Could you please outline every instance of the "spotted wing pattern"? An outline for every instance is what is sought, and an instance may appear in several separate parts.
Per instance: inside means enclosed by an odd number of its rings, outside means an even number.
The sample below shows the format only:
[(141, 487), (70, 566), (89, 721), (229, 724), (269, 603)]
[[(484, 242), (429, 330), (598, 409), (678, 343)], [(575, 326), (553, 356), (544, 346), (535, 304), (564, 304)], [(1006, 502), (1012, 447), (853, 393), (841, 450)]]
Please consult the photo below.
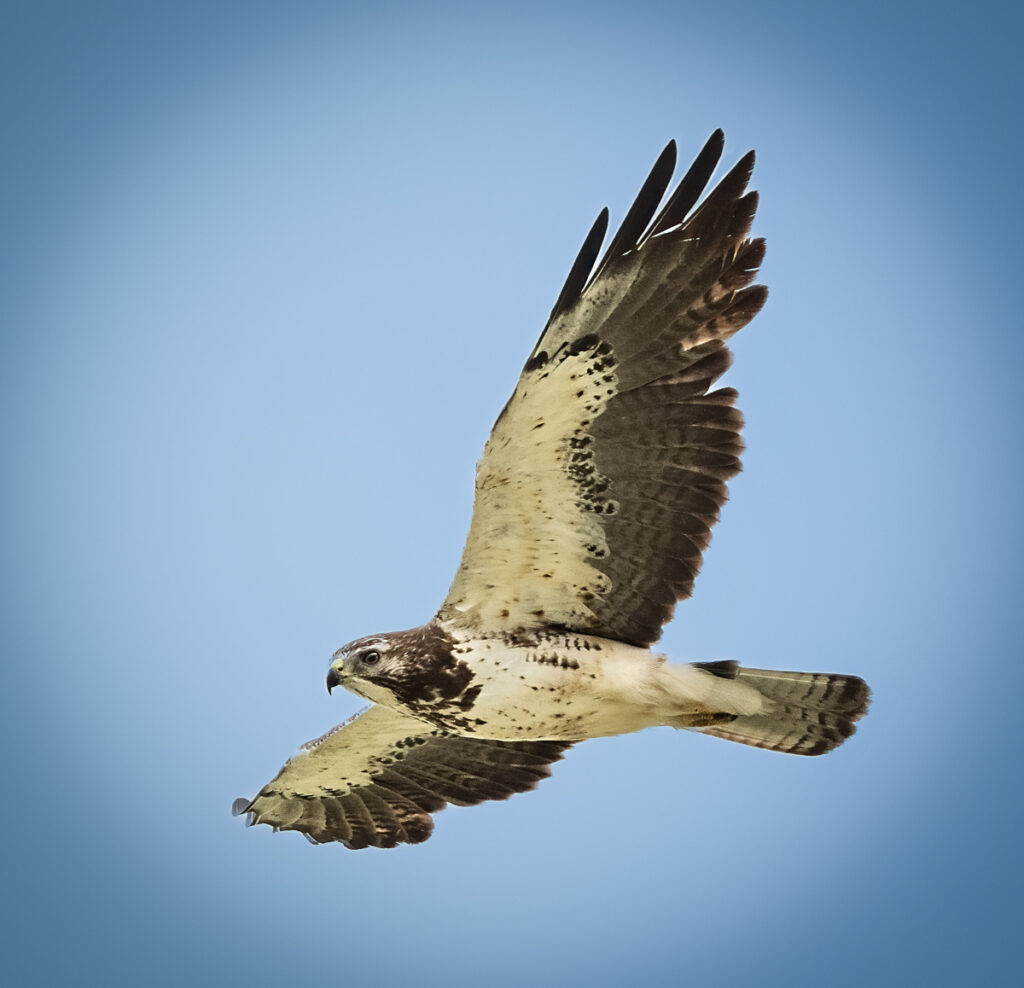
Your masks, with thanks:
[(656, 641), (679, 599), (690, 595), (712, 528), (727, 497), (726, 481), (740, 470), (742, 418), (732, 389), (709, 390), (732, 361), (725, 342), (760, 311), (767, 289), (751, 284), (764, 255), (764, 241), (747, 239), (758, 197), (745, 190), (753, 168), (753, 153), (746, 154), (695, 210), (723, 149), (724, 137), (716, 131), (656, 217), (675, 166), (675, 143), (665, 149), (599, 264), (594, 265), (608, 224), (604, 210), (583, 246), (513, 394), (494, 427), (477, 470), (474, 513), (462, 560), (439, 617), (489, 634), (553, 626), (647, 646)]
[(349, 848), (388, 847), (428, 840), (433, 830), (432, 815), (450, 804), (466, 806), (489, 800), (500, 800), (531, 789), (550, 774), (550, 767), (572, 745), (552, 741), (512, 742), (461, 737), (434, 730), (424, 723), (384, 707), (375, 705), (314, 741), (308, 742), (252, 800), (238, 799), (232, 809), (236, 815), (247, 814), (249, 824), (265, 823), (277, 830), (298, 830), (314, 843), (339, 842)]

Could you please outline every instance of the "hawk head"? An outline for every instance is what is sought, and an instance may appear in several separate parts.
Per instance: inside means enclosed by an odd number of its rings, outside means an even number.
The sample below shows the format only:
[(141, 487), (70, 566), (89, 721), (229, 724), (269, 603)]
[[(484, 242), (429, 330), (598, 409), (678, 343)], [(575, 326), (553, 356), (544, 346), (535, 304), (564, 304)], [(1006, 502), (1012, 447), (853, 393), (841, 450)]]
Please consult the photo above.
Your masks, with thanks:
[(471, 685), (475, 677), (468, 665), (454, 653), (452, 640), (433, 622), (423, 627), (402, 632), (374, 635), (355, 640), (335, 652), (327, 676), (328, 691), (338, 684), (369, 700), (389, 706), (400, 706), (421, 713), (426, 709), (453, 702), (463, 711), (479, 692), (480, 685)]
[(373, 635), (354, 640), (336, 651), (333, 655), (326, 681), (328, 692), (340, 685), (368, 699), (379, 701), (380, 690), (388, 691), (389, 685), (402, 678), (402, 667), (407, 664), (406, 649), (396, 649), (390, 635)]

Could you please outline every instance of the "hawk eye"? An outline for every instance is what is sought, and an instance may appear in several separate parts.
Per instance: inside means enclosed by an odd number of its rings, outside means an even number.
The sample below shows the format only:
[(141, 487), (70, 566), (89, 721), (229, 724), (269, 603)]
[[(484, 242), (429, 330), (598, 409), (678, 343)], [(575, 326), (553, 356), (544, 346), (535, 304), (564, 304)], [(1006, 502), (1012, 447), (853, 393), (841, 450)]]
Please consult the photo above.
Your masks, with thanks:
[(374, 665), (378, 663), (381, 657), (379, 651), (370, 649), (364, 652), (361, 657), (363, 664), (368, 665)]

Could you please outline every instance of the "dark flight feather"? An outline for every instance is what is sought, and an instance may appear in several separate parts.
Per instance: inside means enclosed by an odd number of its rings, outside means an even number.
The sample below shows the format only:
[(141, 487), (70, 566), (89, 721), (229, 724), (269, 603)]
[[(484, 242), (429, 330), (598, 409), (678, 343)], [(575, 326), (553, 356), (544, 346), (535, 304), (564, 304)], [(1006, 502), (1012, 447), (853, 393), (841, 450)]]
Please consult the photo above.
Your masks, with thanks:
[(608, 227), (609, 212), (606, 206), (601, 211), (584, 241), (549, 317), (549, 323), (569, 307), (583, 291), (593, 269)]
[(667, 189), (675, 168), (677, 154), (675, 141), (670, 141), (663, 150), (609, 245), (602, 260), (598, 265), (589, 281), (588, 286), (598, 280), (610, 263), (637, 247)]
[(655, 236), (683, 222), (703, 192), (711, 178), (724, 150), (724, 132), (720, 129), (716, 129), (703, 147), (652, 225), (647, 237)]

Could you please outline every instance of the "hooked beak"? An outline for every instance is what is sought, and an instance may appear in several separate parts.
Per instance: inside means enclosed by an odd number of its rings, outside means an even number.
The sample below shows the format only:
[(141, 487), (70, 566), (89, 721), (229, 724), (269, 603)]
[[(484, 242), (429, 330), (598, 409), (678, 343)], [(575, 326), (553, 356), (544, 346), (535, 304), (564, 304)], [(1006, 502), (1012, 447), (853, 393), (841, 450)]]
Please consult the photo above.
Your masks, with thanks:
[(341, 684), (342, 678), (336, 669), (332, 667), (329, 671), (326, 678), (326, 684), (328, 693), (330, 694), (333, 688)]

